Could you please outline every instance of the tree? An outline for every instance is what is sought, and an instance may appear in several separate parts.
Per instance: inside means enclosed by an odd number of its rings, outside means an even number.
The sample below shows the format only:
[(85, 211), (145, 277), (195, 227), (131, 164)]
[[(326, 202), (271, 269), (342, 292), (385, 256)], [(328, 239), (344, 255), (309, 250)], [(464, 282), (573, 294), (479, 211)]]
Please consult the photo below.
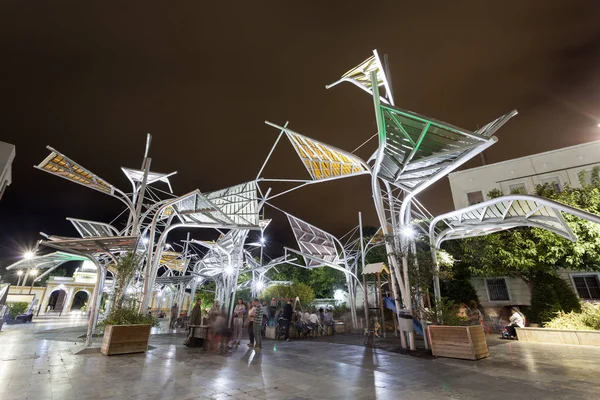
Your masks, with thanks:
[(302, 304), (306, 304), (311, 303), (315, 298), (315, 293), (311, 287), (303, 283), (299, 282), (293, 284), (289, 286), (281, 285), (273, 285), (269, 287), (262, 293), (262, 297), (267, 300), (274, 298), (294, 298), (299, 297)]
[(64, 277), (67, 275), (67, 271), (63, 268), (59, 268), (51, 272), (51, 273), (40, 280), (40, 285), (42, 286), (46, 285), (46, 284), (50, 277)]

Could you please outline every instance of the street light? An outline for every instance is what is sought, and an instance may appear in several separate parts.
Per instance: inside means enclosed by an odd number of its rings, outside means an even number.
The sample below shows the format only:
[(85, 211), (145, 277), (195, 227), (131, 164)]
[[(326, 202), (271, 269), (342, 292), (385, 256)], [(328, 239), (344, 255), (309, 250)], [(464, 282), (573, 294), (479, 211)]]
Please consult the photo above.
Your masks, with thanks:
[(16, 273), (18, 277), (18, 282), (16, 286), (18, 287), (20, 285), (21, 281), (21, 277), (23, 276), (23, 272), (22, 270), (18, 270)]
[(23, 253), (23, 258), (26, 260), (31, 260), (35, 255), (36, 254), (32, 251), (27, 251)]
[(407, 226), (402, 229), (402, 235), (407, 238), (411, 238), (413, 237), (415, 233), (412, 227), (411, 226)]
[(38, 270), (36, 269), (31, 269), (28, 274), (32, 276), (32, 280), (31, 285), (29, 290), (29, 294), (31, 294), (32, 288), (34, 284), (34, 279), (37, 275), (38, 274)]

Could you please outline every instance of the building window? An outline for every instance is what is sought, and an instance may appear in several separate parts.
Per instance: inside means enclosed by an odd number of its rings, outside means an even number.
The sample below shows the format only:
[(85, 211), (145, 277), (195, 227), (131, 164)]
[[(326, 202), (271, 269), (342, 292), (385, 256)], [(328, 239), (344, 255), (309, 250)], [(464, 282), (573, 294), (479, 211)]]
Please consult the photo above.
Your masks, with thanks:
[(486, 279), (486, 283), (490, 302), (491, 301), (510, 301), (510, 299), (505, 278), (495, 278), (493, 279)]
[(480, 203), (484, 201), (484, 198), (483, 191), (479, 190), (480, 191), (476, 191), (467, 193), (468, 204), (471, 205)]
[(516, 183), (514, 184), (509, 184), (508, 187), (510, 194), (525, 194), (528, 192), (524, 183)]
[(600, 299), (600, 286), (598, 278), (598, 275), (594, 274), (588, 275), (582, 275), (572, 276), (575, 287), (580, 298), (585, 299)]
[(558, 193), (562, 192), (562, 187), (560, 179), (558, 176), (553, 176), (549, 177), (541, 178), (540, 181), (542, 185), (547, 185), (552, 188)]

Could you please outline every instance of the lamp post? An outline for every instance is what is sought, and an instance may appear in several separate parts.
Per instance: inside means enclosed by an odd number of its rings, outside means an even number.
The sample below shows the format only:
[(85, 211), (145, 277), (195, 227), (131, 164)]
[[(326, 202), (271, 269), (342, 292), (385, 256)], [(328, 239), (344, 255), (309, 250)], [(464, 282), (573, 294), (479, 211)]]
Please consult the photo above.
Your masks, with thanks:
[(18, 270), (16, 274), (17, 274), (18, 278), (18, 281), (16, 286), (18, 287), (20, 285), (21, 281), (21, 277), (23, 276), (23, 272), (22, 270)]
[[(34, 284), (34, 279), (37, 275), (38, 273), (37, 269), (31, 269), (29, 272), (29, 274), (32, 278), (31, 287), (30, 285), (29, 293), (27, 294), (31, 294), (32, 288)], [(25, 277), (25, 281), (27, 278), (28, 277)]]

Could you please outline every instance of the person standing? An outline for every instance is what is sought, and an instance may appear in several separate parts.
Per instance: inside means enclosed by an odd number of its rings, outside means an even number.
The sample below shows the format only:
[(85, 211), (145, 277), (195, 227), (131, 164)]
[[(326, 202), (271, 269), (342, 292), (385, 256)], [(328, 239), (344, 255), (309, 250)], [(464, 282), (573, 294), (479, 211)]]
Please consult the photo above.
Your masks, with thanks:
[(190, 317), (188, 328), (189, 329), (188, 336), (184, 342), (185, 345), (189, 344), (191, 339), (194, 328), (190, 326), (196, 326), (202, 324), (201, 305), (201, 298), (197, 298), (194, 306), (191, 312)]
[(255, 342), (254, 325), (254, 321), (256, 312), (256, 308), (253, 303), (249, 303), (250, 308), (248, 312), (248, 329), (249, 341), (248, 346), (250, 347), (254, 347)]
[(171, 314), (170, 319), (170, 326), (169, 324), (170, 329), (174, 329), (175, 328), (175, 324), (177, 320), (179, 312), (179, 308), (177, 303), (174, 303), (170, 310)]
[(239, 345), (242, 334), (243, 325), (243, 321), (244, 315), (246, 311), (246, 307), (244, 305), (243, 299), (240, 298), (234, 309), (233, 329), (234, 329), (233, 337), (233, 341), (235, 345)]
[(289, 334), (290, 324), (292, 319), (293, 313), (292, 301), (290, 298), (284, 306), (282, 316), (282, 322), (284, 325), (285, 332), (284, 339), (289, 342)]
[(260, 349), (262, 343), (261, 336), (263, 317), (263, 310), (258, 299), (254, 299), (253, 304), (255, 310), (254, 317), (254, 322), (253, 326), (254, 330), (254, 338), (255, 340), (254, 347)]

